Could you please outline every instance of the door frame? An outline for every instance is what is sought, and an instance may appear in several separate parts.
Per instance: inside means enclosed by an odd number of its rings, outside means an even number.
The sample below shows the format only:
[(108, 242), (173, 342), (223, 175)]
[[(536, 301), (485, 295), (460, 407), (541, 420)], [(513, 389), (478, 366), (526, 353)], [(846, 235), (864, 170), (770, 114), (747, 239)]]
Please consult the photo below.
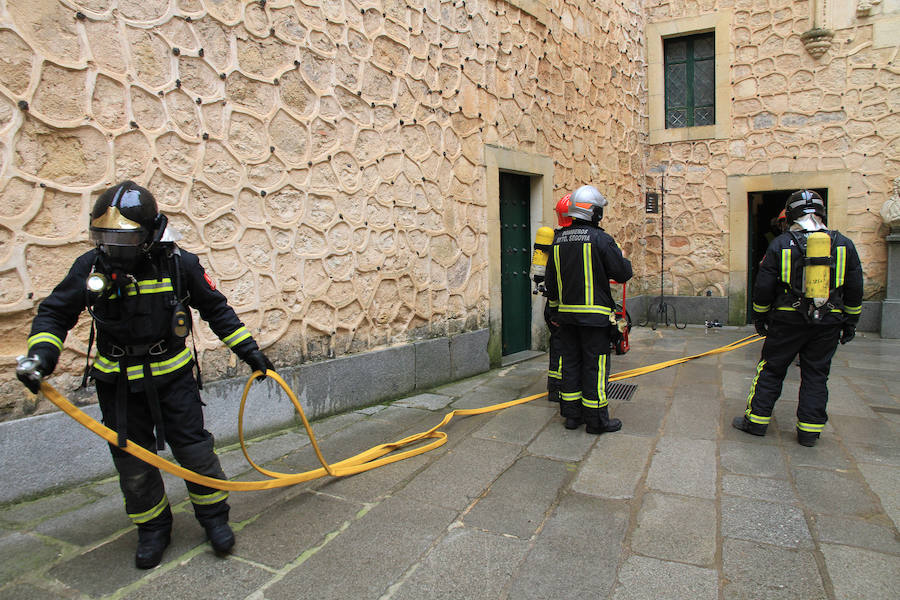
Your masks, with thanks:
[(728, 322), (732, 325), (746, 324), (747, 314), (747, 297), (750, 292), (747, 288), (749, 264), (748, 254), (749, 250), (749, 212), (748, 193), (771, 190), (795, 190), (809, 188), (828, 188), (828, 223), (830, 229), (845, 230), (848, 223), (848, 188), (852, 174), (847, 170), (829, 171), (816, 171), (748, 176), (737, 175), (727, 177), (727, 196), (729, 219), (729, 258), (729, 278), (728, 282), (729, 314)]
[[(551, 157), (512, 150), (492, 145), (484, 145), (484, 151), (486, 184), (484, 202), (487, 210), (489, 326), (488, 353), (492, 367), (500, 366), (502, 358), (502, 323), (500, 214), (499, 207), (499, 172), (504, 171), (529, 176), (531, 184), (530, 211), (530, 225), (532, 234), (542, 225), (553, 226), (553, 207), (550, 201), (553, 195), (554, 162)], [(545, 326), (543, 319), (543, 296), (532, 296), (532, 349), (536, 344)]]

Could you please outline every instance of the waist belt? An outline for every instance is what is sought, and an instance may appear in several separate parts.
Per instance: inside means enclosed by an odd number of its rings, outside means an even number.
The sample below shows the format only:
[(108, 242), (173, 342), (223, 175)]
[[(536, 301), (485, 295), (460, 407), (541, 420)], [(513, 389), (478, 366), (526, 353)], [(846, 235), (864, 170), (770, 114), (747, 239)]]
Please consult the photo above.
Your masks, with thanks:
[(168, 340), (162, 339), (155, 342), (145, 344), (127, 345), (119, 345), (109, 342), (103, 344), (103, 348), (98, 347), (101, 353), (111, 358), (151, 356), (157, 356), (165, 354), (169, 348)]
[(152, 343), (120, 346), (112, 343), (106, 343), (102, 353), (118, 359), (120, 368), (116, 379), (116, 419), (117, 445), (121, 448), (125, 447), (127, 439), (127, 409), (129, 389), (128, 374), (128, 366), (132, 364), (141, 365), (143, 370), (143, 389), (154, 424), (157, 450), (163, 450), (165, 446), (165, 432), (157, 393), (150, 366), (150, 358), (167, 353), (169, 345), (167, 340), (163, 339)]

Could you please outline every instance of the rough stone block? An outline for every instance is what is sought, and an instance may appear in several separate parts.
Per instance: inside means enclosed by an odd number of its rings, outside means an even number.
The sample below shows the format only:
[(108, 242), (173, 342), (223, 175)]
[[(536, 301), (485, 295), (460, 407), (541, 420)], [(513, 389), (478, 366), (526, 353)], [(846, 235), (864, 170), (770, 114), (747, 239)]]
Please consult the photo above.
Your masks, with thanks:
[(622, 552), (622, 545), (628, 521), (628, 508), (626, 502), (606, 500), (579, 494), (568, 494), (562, 497), (558, 506), (534, 541), (533, 547), (513, 578), (509, 598), (519, 600), (545, 600), (549, 598), (606, 598), (614, 585), (617, 566)]
[(600, 435), (594, 448), (582, 464), (572, 489), (578, 492), (590, 495), (617, 499), (630, 498), (634, 496), (637, 483), (643, 475), (652, 445), (652, 439), (615, 433)]
[(714, 600), (718, 598), (718, 579), (716, 571), (679, 563), (664, 561), (635, 555), (626, 560), (618, 574), (618, 583), (612, 596), (612, 600), (644, 600), (648, 598), (666, 598), (672, 600)]
[(547, 511), (556, 499), (559, 489), (569, 474), (564, 463), (531, 456), (524, 456), (519, 459), (492, 484), (485, 496), (479, 499), (463, 518), (464, 524), (488, 531), (529, 539), (543, 522)]
[(488, 328), (475, 331), (454, 335), (450, 339), (451, 379), (459, 379), (471, 376), (486, 371), (490, 368), (490, 361), (487, 351), (489, 332)]
[(705, 498), (714, 498), (716, 491), (716, 446), (714, 442), (705, 440), (691, 440), (666, 436), (659, 439), (647, 478), (647, 486), (652, 489)]
[(821, 544), (821, 551), (825, 559), (825, 564), (837, 598), (886, 598), (895, 597), (900, 583), (900, 557), (844, 546), (829, 544)]
[(716, 550), (715, 538), (717, 529), (715, 503), (710, 500), (674, 496), (656, 493), (648, 493), (643, 496), (642, 503), (637, 519), (637, 525), (632, 535), (631, 545), (634, 552), (644, 555), (666, 560), (673, 560), (704, 566), (713, 566)]
[(728, 600), (741, 600), (747, 598), (758, 600), (792, 600), (798, 598), (813, 600), (824, 600), (828, 598), (819, 573), (815, 558), (811, 552), (777, 548), (755, 542), (731, 539), (725, 539), (723, 543), (722, 558), (722, 569), (726, 582), (723, 596)]
[(724, 497), (721, 500), (721, 532), (724, 537), (728, 537), (761, 542), (778, 546), (796, 548), (813, 548), (813, 543), (802, 510), (796, 506), (766, 502), (744, 498)]

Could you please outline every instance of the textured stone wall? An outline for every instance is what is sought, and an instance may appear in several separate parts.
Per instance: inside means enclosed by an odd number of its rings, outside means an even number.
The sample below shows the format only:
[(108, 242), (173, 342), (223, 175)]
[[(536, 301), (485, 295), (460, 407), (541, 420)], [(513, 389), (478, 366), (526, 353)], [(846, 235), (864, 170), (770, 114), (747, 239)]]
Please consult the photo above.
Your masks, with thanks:
[[(589, 181), (610, 195), (621, 218), (610, 227), (618, 237), (638, 225), (646, 130), (642, 2), (571, 0), (269, 0), (7, 0), (0, 3), (0, 341), (0, 419), (49, 409), (14, 381), (13, 358), (22, 352), (36, 305), (62, 277), (74, 258), (87, 249), (87, 212), (98, 191), (128, 177), (148, 186), (183, 237), (182, 245), (197, 254), (277, 366), (487, 326), (487, 219), (483, 147), (489, 143), (556, 159), (555, 187), (560, 192)], [(83, 368), (89, 321), (84, 317), (70, 336), (53, 384), (71, 394)], [(238, 372), (230, 354), (203, 325), (196, 336), (206, 378), (216, 379)]]
[[(667, 289), (688, 296), (710, 289), (721, 295), (727, 295), (729, 236), (726, 179), (731, 175), (850, 170), (845, 233), (856, 242), (864, 267), (866, 299), (883, 298), (886, 263), (885, 229), (878, 212), (890, 193), (892, 179), (900, 174), (900, 75), (897, 70), (898, 42), (895, 28), (890, 40), (876, 39), (876, 28), (887, 15), (883, 10), (897, 10), (896, 3), (880, 6), (869, 16), (856, 16), (840, 1), (841, 12), (823, 4), (824, 26), (836, 28), (831, 49), (818, 59), (809, 55), (799, 35), (812, 27), (810, 2), (799, 0), (650, 0), (647, 4), (647, 22), (658, 22), (733, 9), (731, 40), (735, 60), (730, 69), (733, 101), (731, 136), (727, 139), (711, 139), (653, 145), (649, 153), (648, 168), (668, 160), (666, 232)], [(650, 254), (643, 270), (647, 289), (657, 286), (659, 257), (658, 220), (650, 220), (645, 241)], [(650, 185), (658, 186), (659, 177), (649, 178)]]

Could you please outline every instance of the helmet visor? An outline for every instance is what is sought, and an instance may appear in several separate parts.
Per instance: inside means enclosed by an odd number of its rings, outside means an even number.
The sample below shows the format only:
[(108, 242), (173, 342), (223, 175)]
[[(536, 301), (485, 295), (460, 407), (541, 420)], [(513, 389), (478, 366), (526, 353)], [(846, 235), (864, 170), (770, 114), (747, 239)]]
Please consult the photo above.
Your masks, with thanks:
[(96, 245), (109, 246), (130, 246), (135, 247), (139, 246), (145, 242), (147, 237), (147, 232), (143, 228), (124, 230), (108, 229), (90, 228), (90, 239)]

